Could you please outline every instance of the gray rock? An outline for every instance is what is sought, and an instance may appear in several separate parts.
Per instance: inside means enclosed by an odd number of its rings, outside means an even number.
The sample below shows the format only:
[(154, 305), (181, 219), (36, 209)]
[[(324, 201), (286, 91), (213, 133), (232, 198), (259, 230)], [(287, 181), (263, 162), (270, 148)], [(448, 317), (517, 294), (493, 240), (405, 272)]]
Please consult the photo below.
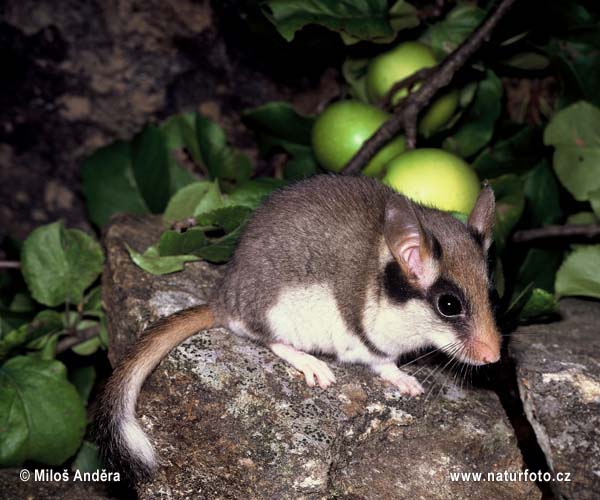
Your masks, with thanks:
[(568, 498), (587, 499), (600, 499), (600, 302), (594, 301), (563, 299), (560, 307), (563, 318), (560, 322), (522, 327), (517, 331), (511, 350), (517, 364), (518, 384), (526, 415), (532, 426), (550, 467), (554, 473), (570, 473), (570, 482), (557, 482), (553, 484), (560, 493)]
[(106, 230), (104, 237), (106, 260), (105, 268), (102, 277), (103, 302), (108, 308), (107, 320), (110, 333), (109, 358), (113, 366), (126, 351), (131, 342), (141, 330), (160, 317), (171, 314), (183, 308), (205, 302), (211, 288), (222, 272), (222, 267), (214, 266), (201, 262), (194, 262), (187, 265), (184, 272), (160, 276), (155, 276), (144, 272), (132, 263), (126, 248), (126, 245), (141, 253), (150, 245), (155, 244), (164, 229), (161, 216), (116, 216)]
[[(449, 473), (520, 471), (523, 465), (513, 432), (496, 395), (488, 391), (468, 389), (424, 365), (410, 370), (426, 383), (427, 395), (417, 399), (405, 399), (363, 367), (332, 364), (338, 382), (326, 391), (307, 387), (301, 375), (266, 349), (219, 329), (215, 329), (196, 335), (173, 351), (148, 380), (138, 402), (138, 417), (157, 448), (163, 464), (152, 482), (136, 485), (141, 499), (172, 498), (259, 498), (263, 499), (310, 498), (425, 498), (432, 499), (495, 498), (539, 498), (540, 493), (534, 482), (487, 482), (451, 481)], [(203, 263), (190, 263), (183, 272), (161, 277), (147, 276), (128, 259), (125, 243), (141, 251), (161, 232), (160, 219), (128, 217), (117, 218), (106, 232), (104, 240), (108, 257), (104, 276), (104, 301), (108, 311), (112, 360), (119, 358), (140, 330), (152, 320), (193, 304), (202, 302), (222, 269)]]
[[(8, 500), (19, 499), (38, 500), (118, 500), (109, 490), (109, 485), (103, 482), (77, 481), (72, 479), (75, 474), (69, 470), (70, 481), (41, 481), (35, 480), (35, 471), (50, 470), (39, 466), (29, 469), (31, 475), (28, 480), (22, 480), (20, 474), (23, 469), (9, 468), (0, 470), (0, 498)], [(60, 474), (64, 469), (55, 469)]]

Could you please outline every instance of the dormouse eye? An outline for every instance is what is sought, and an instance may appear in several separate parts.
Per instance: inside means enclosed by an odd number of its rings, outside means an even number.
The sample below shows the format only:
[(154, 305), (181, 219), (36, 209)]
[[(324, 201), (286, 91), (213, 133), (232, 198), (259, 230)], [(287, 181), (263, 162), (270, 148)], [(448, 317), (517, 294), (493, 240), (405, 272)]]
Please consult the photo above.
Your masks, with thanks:
[(443, 316), (450, 317), (456, 316), (460, 315), (463, 311), (462, 303), (459, 298), (452, 294), (443, 294), (438, 297), (437, 302), (437, 306), (438, 310)]

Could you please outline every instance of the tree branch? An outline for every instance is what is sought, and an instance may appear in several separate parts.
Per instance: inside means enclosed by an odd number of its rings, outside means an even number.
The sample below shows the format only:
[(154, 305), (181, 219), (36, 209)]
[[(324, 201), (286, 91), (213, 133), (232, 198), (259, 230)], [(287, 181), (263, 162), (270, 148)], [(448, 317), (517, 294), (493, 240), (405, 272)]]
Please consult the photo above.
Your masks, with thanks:
[(471, 34), (455, 51), (450, 54), (437, 66), (433, 68), (429, 79), (400, 102), (395, 111), (394, 115), (379, 128), (362, 146), (340, 173), (347, 175), (356, 175), (381, 148), (401, 131), (405, 131), (407, 149), (413, 149), (416, 144), (417, 119), (420, 111), (426, 107), (437, 92), (448, 85), (456, 74), (482, 45), (490, 38), (493, 30), (516, 0), (501, 0), (494, 11)]
[(428, 78), (434, 70), (436, 68), (427, 67), (419, 70), (405, 78), (399, 81), (395, 82), (383, 100), (383, 107), (389, 110), (393, 109), (395, 105), (393, 101), (393, 98), (398, 91), (404, 88), (408, 89), (408, 93), (412, 92), (413, 87), (418, 83)]
[(1, 261), (0, 259), (0, 270), (3, 269), (19, 269), (20, 267), (20, 262), (18, 261)]
[(513, 235), (512, 242), (519, 244), (528, 244), (550, 240), (571, 240), (584, 241), (589, 243), (600, 242), (600, 224), (589, 224), (587, 225), (552, 225), (539, 228), (529, 229), (516, 231)]
[(100, 333), (100, 327), (97, 325), (86, 329), (77, 331), (59, 341), (56, 348), (56, 354), (59, 354), (65, 351), (74, 346), (82, 343), (94, 337)]

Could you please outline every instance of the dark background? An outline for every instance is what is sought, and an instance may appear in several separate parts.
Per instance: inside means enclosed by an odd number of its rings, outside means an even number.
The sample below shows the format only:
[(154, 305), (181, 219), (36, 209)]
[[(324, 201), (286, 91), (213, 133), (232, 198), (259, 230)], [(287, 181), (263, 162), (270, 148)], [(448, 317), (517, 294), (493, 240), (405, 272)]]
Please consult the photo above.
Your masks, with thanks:
[(277, 99), (290, 101), (300, 112), (314, 113), (339, 91), (336, 75), (342, 55), (342, 44), (334, 33), (327, 50), (310, 51), (310, 29), (291, 45), (272, 35), (273, 29), (259, 13), (254, 2), (175, 0), (114, 0), (110, 1), (44, 0), (9, 1), (0, 6), (0, 58), (3, 64), (0, 86), (0, 244), (7, 234), (22, 240), (36, 226), (63, 218), (68, 227), (89, 228), (80, 189), (79, 171), (82, 160), (96, 149), (116, 139), (129, 139), (146, 124), (184, 110), (198, 110), (224, 127), (230, 141), (255, 158), (256, 153), (251, 135), (240, 123), (239, 114), (243, 109)]

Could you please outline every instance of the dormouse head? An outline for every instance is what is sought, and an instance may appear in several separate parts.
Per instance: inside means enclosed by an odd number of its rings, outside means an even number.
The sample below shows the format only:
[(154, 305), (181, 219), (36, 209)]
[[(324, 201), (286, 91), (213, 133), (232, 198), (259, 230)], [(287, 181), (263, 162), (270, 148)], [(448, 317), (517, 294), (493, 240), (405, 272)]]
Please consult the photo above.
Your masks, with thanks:
[(394, 297), (393, 282), (406, 289), (402, 291), (403, 295), (419, 302), (419, 318), (415, 318), (420, 332), (430, 343), (464, 362), (477, 365), (497, 362), (500, 357), (500, 336), (494, 319), (490, 297), (491, 285), (488, 274), (487, 253), (492, 241), (492, 232), (495, 215), (495, 201), (492, 189), (486, 185), (481, 191), (466, 225), (447, 213), (417, 205), (401, 195), (390, 196), (385, 209), (384, 235), (386, 243), (395, 261), (386, 267), (387, 293)]

